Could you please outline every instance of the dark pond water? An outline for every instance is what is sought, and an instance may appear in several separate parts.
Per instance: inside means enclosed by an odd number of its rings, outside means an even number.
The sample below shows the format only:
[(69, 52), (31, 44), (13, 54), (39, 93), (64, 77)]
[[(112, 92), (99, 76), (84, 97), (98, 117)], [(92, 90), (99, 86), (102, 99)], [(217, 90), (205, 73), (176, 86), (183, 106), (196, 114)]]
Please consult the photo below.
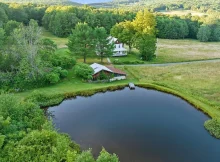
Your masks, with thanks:
[(91, 97), (78, 97), (75, 99), (64, 101), (61, 105), (49, 108), (48, 111), (54, 115), (54, 122), (61, 132), (65, 132), (70, 134), (71, 138), (81, 145), (83, 149), (93, 148), (94, 153), (96, 156), (103, 146), (111, 153), (116, 153), (119, 157), (121, 162), (220, 162), (220, 141), (214, 138), (205, 130), (203, 124), (209, 118), (183, 100), (172, 95), (152, 90), (148, 90), (140, 88), (136, 88), (133, 92), (127, 88), (123, 90), (96, 94)]

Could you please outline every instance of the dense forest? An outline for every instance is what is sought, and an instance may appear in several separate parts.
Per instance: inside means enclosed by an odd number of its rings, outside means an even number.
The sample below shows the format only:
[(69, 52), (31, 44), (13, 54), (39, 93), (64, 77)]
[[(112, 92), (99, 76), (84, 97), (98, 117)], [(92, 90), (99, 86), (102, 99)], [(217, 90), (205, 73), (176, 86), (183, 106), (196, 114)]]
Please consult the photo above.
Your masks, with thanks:
[(190, 0), (112, 0), (111, 2), (105, 3), (101, 3), (91, 4), (92, 6), (99, 7), (124, 7), (129, 8), (135, 10), (137, 10), (145, 8), (149, 8), (153, 11), (168, 10), (174, 10), (179, 9), (194, 10), (204, 12), (206, 12), (210, 10), (215, 10), (220, 11), (220, 2), (215, 0), (209, 0), (208, 2), (205, 0), (192, 1)]
[(0, 0), (0, 2), (7, 3), (20, 3), (24, 4), (25, 3), (40, 4), (56, 5), (58, 4), (67, 5), (75, 5), (77, 6), (82, 4), (78, 3), (77, 3), (73, 1), (67, 0)]

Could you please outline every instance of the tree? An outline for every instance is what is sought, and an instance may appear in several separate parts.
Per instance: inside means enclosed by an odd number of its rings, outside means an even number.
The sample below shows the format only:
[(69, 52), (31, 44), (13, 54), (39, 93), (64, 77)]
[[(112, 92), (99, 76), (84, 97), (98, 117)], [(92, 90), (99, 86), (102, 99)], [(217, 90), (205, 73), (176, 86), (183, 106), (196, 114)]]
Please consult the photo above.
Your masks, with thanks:
[(17, 49), (19, 49), (20, 54), (22, 58), (19, 69), (19, 73), (22, 75), (24, 80), (36, 80), (40, 75), (42, 71), (41, 70), (41, 66), (42, 64), (40, 60), (39, 54), (40, 46), (40, 42), (41, 30), (38, 25), (36, 21), (30, 19), (29, 26), (25, 27), (24, 26), (19, 29), (15, 30), (14, 34), (13, 35)]
[[(55, 131), (49, 130), (35, 130), (28, 134), (13, 147), (13, 143), (11, 146), (9, 150), (8, 162), (9, 161), (15, 161), (19, 162), (28, 161), (58, 161), (65, 161), (67, 157), (67, 153), (70, 152), (74, 152), (78, 153), (79, 147), (71, 141), (71, 140), (68, 136), (60, 134)], [(70, 146), (74, 146), (73, 148)]]
[(103, 148), (101, 152), (100, 153), (100, 154), (97, 159), (96, 162), (119, 162), (119, 160), (116, 154), (111, 155), (110, 153), (109, 153)]
[(96, 45), (96, 51), (99, 56), (100, 56), (101, 60), (101, 62), (103, 62), (103, 58), (105, 57), (109, 57), (111, 54), (112, 56), (114, 45), (109, 42), (111, 41), (109, 41), (107, 32), (104, 27), (96, 27), (94, 33), (95, 31)]
[(77, 76), (82, 78), (86, 80), (91, 80), (92, 78), (92, 74), (93, 76), (94, 71), (90, 66), (84, 63), (80, 63), (76, 65), (75, 68), (75, 73)]
[(211, 30), (209, 26), (205, 25), (204, 25), (200, 27), (197, 35), (197, 39), (202, 42), (208, 42), (210, 38), (211, 34)]
[(127, 22), (122, 22), (112, 27), (111, 31), (111, 35), (117, 38), (123, 43), (127, 44), (129, 47), (129, 51), (131, 51), (133, 44), (135, 36), (135, 34), (136, 32), (132, 22), (130, 21), (125, 21)]
[(28, 16), (26, 12), (25, 11), (25, 10), (22, 5), (16, 4), (10, 4), (9, 7), (9, 11), (8, 16), (10, 20), (14, 20), (18, 22), (21, 22), (25, 24), (28, 24)]
[(75, 162), (95, 162), (95, 160), (91, 152), (91, 150), (87, 150), (89, 151), (84, 151), (76, 157), (76, 158)]
[(5, 32), (3, 28), (0, 28), (0, 49), (2, 49), (4, 45), (5, 41)]
[(147, 10), (143, 10), (145, 11), (139, 11), (136, 16), (136, 17), (133, 22), (134, 27), (137, 32), (140, 33), (145, 33), (151, 35), (155, 35), (156, 33), (156, 23), (155, 16)]
[(2, 9), (0, 5), (0, 29), (2, 27), (5, 22), (7, 22), (8, 18), (8, 17), (4, 9), (3, 8)]
[(7, 22), (4, 27), (5, 31), (7, 36), (11, 36), (10, 35), (14, 30), (15, 29), (17, 28), (22, 24), (13, 20), (11, 20)]
[(95, 53), (94, 38), (94, 32), (92, 28), (86, 23), (78, 23), (75, 28), (75, 29), (72, 30), (72, 33), (69, 37), (68, 47), (71, 52), (83, 56), (84, 62), (85, 63), (86, 63), (86, 59), (87, 55), (92, 54), (90, 53)]
[(214, 34), (214, 40), (216, 41), (220, 41), (220, 26), (218, 26), (214, 29), (213, 34), (214, 32), (213, 36)]
[(155, 55), (156, 47), (156, 37), (148, 34), (142, 34), (138, 36), (137, 35), (136, 42), (136, 48), (139, 50), (142, 61), (143, 60), (149, 61), (153, 59)]
[(142, 11), (139, 11), (134, 21), (133, 22), (136, 32), (136, 38), (135, 44), (136, 48), (140, 51), (140, 53), (142, 60), (146, 60), (148, 61), (152, 60), (155, 54), (156, 48), (156, 22), (155, 18), (153, 14), (146, 10)]

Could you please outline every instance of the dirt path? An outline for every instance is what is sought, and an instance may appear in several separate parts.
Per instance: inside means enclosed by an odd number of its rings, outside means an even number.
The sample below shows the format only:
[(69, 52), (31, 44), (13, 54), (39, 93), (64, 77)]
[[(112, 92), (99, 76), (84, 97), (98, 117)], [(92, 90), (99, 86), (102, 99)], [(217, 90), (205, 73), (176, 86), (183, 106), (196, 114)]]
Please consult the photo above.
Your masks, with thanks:
[(200, 63), (215, 62), (219, 62), (220, 64), (220, 59), (214, 59), (212, 60), (206, 60), (194, 61), (182, 62), (172, 63), (168, 63), (154, 64), (144, 64), (130, 65), (120, 65), (123, 66), (165, 66), (178, 65), (187, 64)]

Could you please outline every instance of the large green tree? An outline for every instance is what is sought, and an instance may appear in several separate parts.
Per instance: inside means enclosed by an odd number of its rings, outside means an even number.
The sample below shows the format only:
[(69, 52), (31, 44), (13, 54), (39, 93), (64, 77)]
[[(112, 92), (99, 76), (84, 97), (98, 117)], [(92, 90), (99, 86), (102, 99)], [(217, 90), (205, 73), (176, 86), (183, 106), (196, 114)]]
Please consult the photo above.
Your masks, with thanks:
[(133, 44), (135, 36), (136, 31), (135, 30), (133, 23), (130, 21), (125, 21), (127, 22), (122, 22), (112, 27), (111, 31), (111, 35), (117, 38), (123, 43), (127, 44), (129, 47), (129, 51), (131, 51)]
[(7, 22), (4, 27), (5, 31), (7, 36), (9, 36), (13, 33), (14, 29), (18, 28), (18, 27), (22, 24), (18, 22), (13, 20), (11, 20)]
[(114, 45), (110, 43), (110, 39), (109, 41), (107, 32), (104, 27), (97, 27), (94, 32), (95, 34), (96, 42), (95, 40), (96, 44), (96, 53), (100, 56), (101, 62), (103, 62), (103, 58), (111, 56), (113, 53)]
[(69, 37), (68, 47), (71, 52), (76, 54), (82, 56), (84, 60), (84, 63), (86, 63), (86, 59), (88, 55), (92, 53), (94, 54), (95, 52), (94, 32), (92, 28), (86, 23), (78, 23), (75, 28), (75, 29), (72, 30), (72, 34)]
[(133, 22), (136, 31), (135, 45), (138, 50), (139, 50), (142, 60), (146, 60), (149, 61), (153, 59), (155, 55), (156, 47), (156, 22), (155, 18), (153, 14), (146, 10), (142, 11), (139, 11), (134, 21)]
[(204, 25), (200, 27), (197, 35), (197, 39), (202, 42), (208, 42), (210, 38), (211, 34), (211, 30), (209, 26), (205, 25)]

